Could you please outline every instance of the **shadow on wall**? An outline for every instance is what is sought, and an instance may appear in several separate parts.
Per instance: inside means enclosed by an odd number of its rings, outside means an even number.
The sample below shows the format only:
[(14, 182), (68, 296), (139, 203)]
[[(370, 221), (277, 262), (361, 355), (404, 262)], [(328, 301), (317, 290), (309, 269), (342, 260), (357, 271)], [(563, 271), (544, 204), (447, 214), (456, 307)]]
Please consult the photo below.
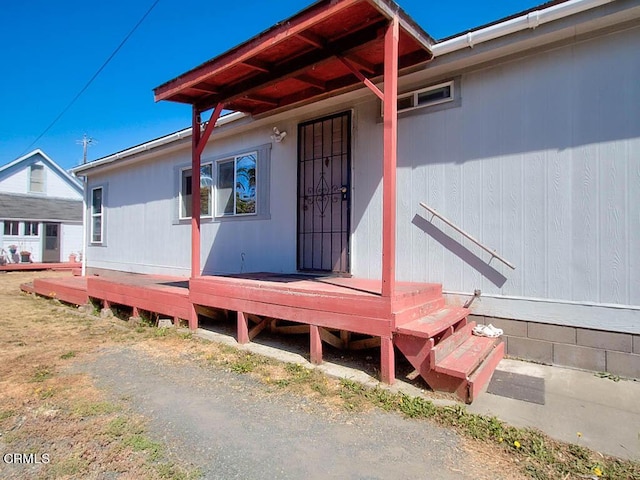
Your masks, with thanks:
[(416, 213), (411, 222), (439, 243), (445, 248), (457, 256), (468, 265), (476, 270), (483, 276), (500, 289), (505, 283), (507, 278), (486, 262), (457, 241), (450, 237), (432, 223)]

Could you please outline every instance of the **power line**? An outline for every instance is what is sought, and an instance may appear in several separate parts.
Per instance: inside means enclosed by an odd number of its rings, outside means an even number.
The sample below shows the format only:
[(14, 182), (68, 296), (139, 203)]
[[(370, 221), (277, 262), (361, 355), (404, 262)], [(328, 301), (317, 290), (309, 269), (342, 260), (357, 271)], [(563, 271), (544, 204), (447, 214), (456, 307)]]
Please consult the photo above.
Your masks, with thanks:
[(73, 105), (88, 88), (124, 45), (160, 1), (161, 0), (156, 0), (137, 23), (100, 67), (83, 87), (64, 108), (46, 128), (19, 156), (26, 154), (41, 138), (45, 136), (48, 132)]

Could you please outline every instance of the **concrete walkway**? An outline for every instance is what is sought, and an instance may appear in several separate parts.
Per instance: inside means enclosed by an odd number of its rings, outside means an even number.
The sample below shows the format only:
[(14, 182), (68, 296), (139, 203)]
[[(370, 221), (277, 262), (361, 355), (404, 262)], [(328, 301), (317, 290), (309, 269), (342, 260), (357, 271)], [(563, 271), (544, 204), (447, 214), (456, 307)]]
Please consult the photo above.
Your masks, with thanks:
[(544, 405), (484, 393), (469, 407), (469, 411), (482, 414), (494, 415), (512, 425), (522, 427), (535, 427), (560, 440), (585, 446), (597, 451), (627, 459), (640, 460), (640, 382), (629, 380), (614, 381), (609, 378), (601, 378), (590, 372), (547, 366), (505, 359), (498, 365), (498, 370), (544, 379)]
[[(608, 378), (597, 377), (594, 373), (558, 367), (545, 366), (526, 362), (505, 359), (497, 366), (497, 371), (510, 372), (539, 379), (543, 386), (543, 405), (484, 392), (467, 410), (473, 413), (495, 416), (513, 426), (537, 428), (556, 439), (571, 443), (576, 443), (602, 453), (633, 460), (640, 460), (640, 382), (628, 380), (614, 381)], [(302, 355), (255, 343), (239, 346), (233, 337), (199, 329), (198, 334), (207, 339), (231, 345), (283, 361), (311, 365)], [(380, 384), (377, 380), (361, 371), (325, 362), (319, 368), (327, 374), (336, 377), (348, 378), (372, 386)], [(455, 402), (431, 398), (428, 393), (398, 379), (390, 389), (412, 395), (425, 397), (437, 404), (451, 404)]]

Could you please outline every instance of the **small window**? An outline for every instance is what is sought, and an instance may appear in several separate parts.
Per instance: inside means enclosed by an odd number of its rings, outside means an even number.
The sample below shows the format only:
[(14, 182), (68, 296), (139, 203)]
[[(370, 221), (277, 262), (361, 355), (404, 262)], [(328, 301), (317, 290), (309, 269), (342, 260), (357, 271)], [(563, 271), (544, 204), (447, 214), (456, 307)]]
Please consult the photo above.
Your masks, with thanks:
[[(201, 165), (200, 186), (200, 199), (201, 217), (212, 217), (212, 188), (213, 184), (212, 173), (212, 163)], [(192, 215), (192, 168), (181, 170), (180, 210), (180, 218), (190, 218)]]
[(19, 222), (17, 221), (4, 221), (4, 235), (7, 236), (18, 236), (19, 234)]
[(257, 211), (257, 152), (252, 152), (217, 162), (216, 203), (216, 216), (224, 216), (255, 215)]
[(91, 206), (91, 243), (102, 243), (103, 231), (103, 190), (101, 186), (96, 188), (92, 189)]
[(24, 224), (24, 229), (25, 227), (24, 234), (26, 236), (38, 236), (39, 234), (39, 226), (38, 222), (34, 222), (26, 221)]
[[(453, 101), (454, 99), (454, 80), (414, 91), (408, 93), (399, 95), (398, 100), (398, 113), (412, 110), (424, 107), (431, 106)], [(382, 104), (382, 114), (384, 109)]]
[(42, 193), (45, 191), (44, 186), (44, 166), (39, 164), (34, 164), (30, 166), (29, 185), (29, 191), (35, 193)]

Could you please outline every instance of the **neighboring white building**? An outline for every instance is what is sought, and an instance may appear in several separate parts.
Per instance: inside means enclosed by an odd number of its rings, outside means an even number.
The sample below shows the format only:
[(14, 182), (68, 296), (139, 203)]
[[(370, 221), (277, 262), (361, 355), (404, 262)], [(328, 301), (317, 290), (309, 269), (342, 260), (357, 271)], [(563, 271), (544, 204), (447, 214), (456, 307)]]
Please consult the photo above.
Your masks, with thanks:
[[(396, 255), (397, 280), (441, 283), (451, 302), (465, 302), (477, 288), (483, 293), (472, 305), (472, 312), (504, 327), (508, 354), (535, 360), (640, 377), (640, 2), (636, 0), (602, 1), (574, 0), (550, 6), (433, 44), (433, 61), (400, 77)], [(342, 95), (270, 115), (253, 117), (235, 113), (221, 118), (202, 156), (202, 273), (332, 271), (365, 278), (381, 278), (382, 124), (380, 102), (365, 87)], [(191, 128), (75, 168), (76, 174), (87, 178), (88, 230), (86, 262), (90, 272), (110, 270), (190, 276), (190, 199)], [(426, 203), (517, 266), (513, 271), (419, 206)], [(252, 180), (238, 187), (242, 162), (252, 164)], [(288, 134), (280, 143), (271, 138), (274, 126)], [(333, 171), (324, 156), (342, 159)]]
[[(0, 231), (2, 238), (0, 245), (12, 261), (19, 261), (19, 254), (23, 251), (30, 252), (31, 262), (56, 262), (67, 261), (70, 254), (80, 254), (82, 250), (82, 185), (77, 179), (65, 171), (42, 151), (38, 149), (11, 162), (0, 168)], [(16, 246), (16, 253), (12, 254), (9, 249)]]

